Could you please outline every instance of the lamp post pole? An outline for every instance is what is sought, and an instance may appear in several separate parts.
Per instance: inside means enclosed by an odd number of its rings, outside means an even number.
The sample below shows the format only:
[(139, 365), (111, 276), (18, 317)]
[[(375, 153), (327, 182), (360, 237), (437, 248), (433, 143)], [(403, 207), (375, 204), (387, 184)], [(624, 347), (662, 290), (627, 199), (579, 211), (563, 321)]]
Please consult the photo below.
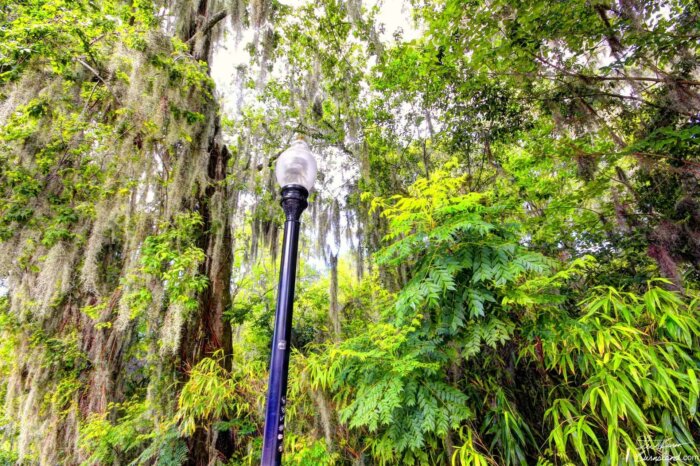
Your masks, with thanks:
[(262, 466), (280, 466), (283, 447), (284, 423), (288, 377), (293, 306), (301, 212), (307, 207), (308, 190), (296, 184), (283, 188), (281, 203), (286, 217), (279, 280), (276, 313), (271, 355), (270, 371), (263, 446)]
[(281, 205), (285, 214), (284, 234), (272, 346), (261, 466), (277, 466), (281, 464), (283, 446), (290, 350), (290, 343), (297, 262), (301, 214), (308, 205), (307, 199), (316, 174), (316, 164), (305, 142), (297, 141), (292, 147), (283, 153), (277, 161), (276, 173), (279, 184), (283, 187)]

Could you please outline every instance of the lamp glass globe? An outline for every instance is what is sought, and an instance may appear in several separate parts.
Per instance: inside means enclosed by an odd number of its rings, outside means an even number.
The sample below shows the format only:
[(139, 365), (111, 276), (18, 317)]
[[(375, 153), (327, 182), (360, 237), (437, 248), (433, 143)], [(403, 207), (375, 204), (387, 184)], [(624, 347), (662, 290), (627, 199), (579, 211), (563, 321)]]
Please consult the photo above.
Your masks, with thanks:
[(280, 155), (276, 163), (275, 173), (278, 183), (282, 187), (294, 184), (304, 186), (309, 192), (313, 187), (317, 172), (317, 164), (306, 142), (302, 140), (297, 140), (286, 150)]

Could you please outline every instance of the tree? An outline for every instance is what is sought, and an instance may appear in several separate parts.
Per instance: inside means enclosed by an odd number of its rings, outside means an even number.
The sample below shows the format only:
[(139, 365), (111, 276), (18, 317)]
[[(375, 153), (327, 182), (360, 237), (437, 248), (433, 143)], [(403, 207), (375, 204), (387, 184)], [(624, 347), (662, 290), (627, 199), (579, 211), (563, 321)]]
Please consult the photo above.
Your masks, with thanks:
[[(10, 428), (19, 434), (18, 460), (52, 464), (60, 460), (75, 463), (84, 458), (76, 446), (80, 420), (94, 412), (114, 419), (132, 396), (146, 397), (159, 413), (151, 422), (174, 411), (168, 383), (186, 380), (188, 370), (205, 356), (221, 349), (231, 354), (230, 327), (223, 323), (223, 312), (229, 305), (231, 237), (227, 201), (226, 169), (231, 155), (221, 141), (219, 117), (207, 66), (211, 53), (211, 23), (203, 22), (215, 14), (207, 1), (163, 7), (178, 11), (194, 8), (177, 26), (177, 34), (169, 35), (162, 28), (157, 5), (149, 2), (70, 2), (66, 1), (14, 2), (2, 7), (4, 48), (2, 66), (4, 105), (1, 156), (3, 253), (7, 258), (3, 269), (11, 289), (9, 315), (19, 342), (15, 350), (18, 361), (9, 377), (6, 400), (9, 415), (18, 414)], [(192, 464), (207, 464), (217, 432), (201, 427), (188, 440)], [(134, 456), (130, 448), (116, 444), (119, 462)], [(223, 435), (216, 444), (222, 455), (230, 454), (230, 442)]]

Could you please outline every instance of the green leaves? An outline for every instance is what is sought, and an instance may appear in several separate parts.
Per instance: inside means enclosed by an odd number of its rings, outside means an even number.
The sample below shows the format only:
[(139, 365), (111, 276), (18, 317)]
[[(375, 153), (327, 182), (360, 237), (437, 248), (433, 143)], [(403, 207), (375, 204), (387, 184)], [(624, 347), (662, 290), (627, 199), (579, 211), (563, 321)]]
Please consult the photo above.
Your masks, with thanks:
[(207, 278), (199, 273), (199, 266), (205, 258), (204, 252), (196, 246), (197, 232), (202, 223), (201, 217), (195, 213), (182, 213), (177, 215), (172, 225), (164, 223), (164, 231), (158, 235), (148, 237), (144, 242), (142, 259), (143, 269), (145, 273), (161, 279), (165, 284), (165, 291), (171, 302), (182, 304), (191, 311), (197, 308), (196, 295), (207, 287)]
[[(697, 343), (700, 332), (691, 322), (697, 322), (697, 308), (681, 299), (677, 294), (656, 286), (652, 281), (644, 295), (619, 291), (610, 287), (596, 289), (584, 305), (587, 312), (576, 321), (563, 324), (557, 336), (552, 335), (545, 345), (545, 353), (550, 366), (569, 380), (574, 379), (587, 388), (582, 392), (575, 392), (575, 404), (566, 399), (557, 399), (547, 413), (553, 428), (549, 438), (560, 456), (567, 457), (567, 441), (573, 446), (580, 460), (585, 463), (599, 455), (583, 442), (582, 433), (593, 441), (600, 453), (605, 453), (612, 460), (621, 457), (640, 458), (647, 438), (657, 438), (656, 434), (662, 431), (665, 417), (672, 413), (680, 426), (669, 438), (680, 444), (685, 443), (685, 434), (696, 414), (697, 396), (696, 365), (691, 348)], [(602, 435), (594, 424), (608, 426), (607, 448), (601, 451)], [(551, 344), (557, 339), (561, 339), (567, 334), (567, 343)], [(588, 428), (589, 422), (581, 420), (588, 416), (596, 422)]]
[(387, 324), (372, 324), (366, 334), (352, 338), (331, 349), (324, 366), (330, 368), (330, 372), (313, 370), (315, 382), (336, 392), (335, 399), (339, 404), (339, 420), (352, 428), (365, 428), (391, 443), (396, 451), (418, 453), (431, 438), (439, 438), (459, 426), (461, 422), (471, 416), (466, 397), (461, 391), (443, 381), (438, 350), (433, 342), (421, 341), (421, 335), (411, 326), (400, 328)]
[(247, 409), (245, 401), (241, 399), (237, 389), (237, 384), (230, 373), (222, 367), (224, 355), (221, 350), (210, 357), (204, 358), (191, 369), (188, 380), (182, 389), (178, 401), (178, 410), (174, 419), (181, 434), (186, 435), (192, 435), (198, 426), (207, 425), (213, 420), (228, 419), (237, 415)]
[[(127, 402), (119, 404), (115, 403), (110, 404), (107, 411), (103, 413), (92, 413), (81, 426), (79, 442), (80, 448), (89, 455), (82, 464), (86, 466), (93, 463), (113, 463), (127, 454), (132, 457), (136, 449), (142, 446), (153, 426), (147, 416), (145, 403)], [(113, 423), (109, 418), (110, 413), (119, 420)]]
[[(556, 273), (550, 272), (555, 262), (524, 248), (518, 240), (518, 226), (507, 221), (518, 214), (504, 206), (491, 205), (485, 196), (458, 195), (461, 183), (444, 171), (436, 171), (428, 181), (422, 179), (411, 188), (409, 196), (396, 196), (388, 202), (377, 200), (389, 222), (388, 246), (376, 256), (381, 265), (411, 264), (411, 277), (397, 296), (394, 314), (385, 314), (401, 328), (410, 319), (423, 321), (411, 338), (457, 345), (459, 356), (470, 363), (471, 376), (488, 381), (477, 386), (496, 398), (496, 408), (487, 412), (481, 434), (491, 440), (490, 449), (498, 464), (527, 464), (537, 443), (529, 419), (521, 416), (509, 394), (497, 387), (508, 381), (504, 368), (492, 375), (482, 367), (485, 361), (497, 364), (508, 355), (503, 349), (507, 344), (521, 345), (535, 333), (534, 351), (522, 351), (540, 360), (546, 370), (563, 378), (561, 385), (552, 385), (544, 416), (547, 428), (543, 433), (553, 453), (565, 460), (574, 458), (584, 464), (597, 464), (603, 457), (613, 462), (620, 458), (640, 458), (642, 439), (660, 432), (664, 412), (670, 411), (681, 426), (671, 438), (684, 438), (696, 413), (697, 395), (696, 365), (690, 350), (699, 336), (697, 305), (658, 285), (668, 286), (668, 281), (650, 281), (644, 294), (622, 291), (610, 286), (595, 288), (584, 294), (579, 317), (570, 318), (564, 289), (598, 265), (592, 257), (583, 256)], [(411, 390), (411, 386), (389, 381), (371, 387), (378, 391), (357, 391), (357, 400), (371, 400), (370, 407), (387, 400), (394, 411), (401, 409), (396, 394)], [(467, 463), (489, 461), (474, 444), (473, 437), (467, 437), (455, 457)], [(376, 407), (365, 412), (367, 423), (372, 431), (381, 427)], [(413, 413), (414, 419), (424, 419), (422, 426), (433, 429), (433, 420)], [(420, 432), (406, 421), (401, 429)], [(398, 422), (388, 416), (383, 422)], [(428, 399), (420, 406), (431, 407)]]
[[(484, 452), (477, 448), (475, 438), (477, 435), (472, 428), (466, 428), (459, 431), (460, 440), (463, 442), (460, 447), (455, 449), (451, 459), (453, 465), (472, 466), (487, 466), (497, 464), (493, 459), (487, 456)], [(483, 449), (483, 444), (481, 446)]]
[(485, 417), (483, 430), (493, 438), (490, 451), (499, 451), (505, 464), (527, 464), (526, 450), (528, 445), (535, 442), (529, 427), (520, 414), (513, 407), (502, 389), (497, 389), (495, 396), (495, 402)]
[[(411, 263), (411, 277), (398, 294), (395, 305), (383, 314), (390, 324), (373, 323), (364, 335), (349, 339), (331, 351), (330, 374), (321, 372), (318, 383), (335, 391), (341, 420), (353, 428), (364, 428), (381, 436), (376, 452), (384, 452), (384, 446), (419, 457), (426, 444), (460, 428), (474, 415), (473, 403), (461, 380), (449, 380), (446, 376), (461, 359), (478, 362), (484, 350), (494, 354), (515, 337), (516, 329), (507, 310), (500, 305), (506, 292), (528, 277), (535, 277), (549, 269), (551, 263), (539, 254), (528, 252), (518, 242), (517, 224), (503, 221), (510, 213), (507, 206), (492, 205), (486, 196), (462, 192), (464, 178), (450, 175), (449, 166), (444, 170), (436, 171), (427, 179), (419, 179), (409, 190), (409, 196), (395, 196), (388, 201), (374, 200), (373, 205), (383, 207), (382, 213), (389, 221), (388, 245), (376, 255), (381, 266)], [(525, 464), (532, 433), (502, 392), (497, 398), (500, 408), (490, 416), (483, 429), (507, 464)], [(487, 459), (466, 443), (456, 456), (480, 464)]]
[(392, 242), (376, 255), (380, 264), (389, 266), (408, 262), (414, 264), (411, 278), (399, 294), (395, 308), (399, 322), (426, 308), (437, 310), (437, 327), (441, 333), (456, 334), (467, 325), (490, 314), (498, 308), (501, 294), (527, 276), (536, 276), (548, 270), (551, 263), (539, 254), (526, 251), (517, 241), (517, 227), (515, 223), (502, 223), (498, 226), (491, 219), (501, 217), (507, 212), (505, 206), (490, 205), (486, 197), (475, 193), (461, 194), (463, 178), (452, 177), (448, 171), (437, 171), (428, 179), (419, 179), (410, 190), (412, 196), (394, 196), (390, 205), (378, 200), (375, 205), (384, 205), (383, 215), (388, 218), (391, 233), (384, 240)]

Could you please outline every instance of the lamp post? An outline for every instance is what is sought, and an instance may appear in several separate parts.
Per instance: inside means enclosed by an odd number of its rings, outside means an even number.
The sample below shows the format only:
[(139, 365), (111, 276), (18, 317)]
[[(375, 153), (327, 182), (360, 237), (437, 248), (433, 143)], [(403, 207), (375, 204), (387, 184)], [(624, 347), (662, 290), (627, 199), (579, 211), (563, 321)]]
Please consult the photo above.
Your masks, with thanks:
[(275, 174), (281, 189), (282, 198), (281, 203), (286, 219), (284, 229), (283, 249), (281, 259), (274, 332), (272, 346), (261, 466), (276, 466), (281, 464), (284, 433), (284, 423), (288, 377), (294, 293), (301, 214), (308, 204), (307, 199), (316, 177), (317, 166), (307, 144), (302, 140), (297, 140), (277, 159)]

